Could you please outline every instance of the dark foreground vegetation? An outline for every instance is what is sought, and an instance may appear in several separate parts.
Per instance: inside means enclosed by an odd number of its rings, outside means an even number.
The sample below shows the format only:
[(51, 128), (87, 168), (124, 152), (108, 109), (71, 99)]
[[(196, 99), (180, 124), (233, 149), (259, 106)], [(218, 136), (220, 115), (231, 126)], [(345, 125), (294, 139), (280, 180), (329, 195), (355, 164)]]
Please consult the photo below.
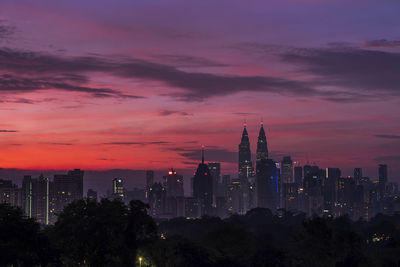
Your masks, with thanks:
[(304, 214), (293, 214), (282, 211), (276, 214), (264, 209), (253, 209), (244, 216), (235, 215), (225, 220), (217, 218), (205, 218), (194, 220), (178, 218), (163, 222), (157, 226), (153, 219), (147, 215), (147, 206), (140, 201), (132, 201), (128, 207), (116, 200), (103, 200), (99, 203), (83, 200), (71, 204), (65, 208), (55, 225), (42, 229), (33, 219), (23, 218), (21, 210), (5, 205), (0, 205), (0, 266), (140, 266), (247, 266), (400, 266), (400, 215), (390, 216), (378, 215), (369, 222), (362, 221), (352, 222), (346, 216), (335, 219), (315, 218), (306, 218)]

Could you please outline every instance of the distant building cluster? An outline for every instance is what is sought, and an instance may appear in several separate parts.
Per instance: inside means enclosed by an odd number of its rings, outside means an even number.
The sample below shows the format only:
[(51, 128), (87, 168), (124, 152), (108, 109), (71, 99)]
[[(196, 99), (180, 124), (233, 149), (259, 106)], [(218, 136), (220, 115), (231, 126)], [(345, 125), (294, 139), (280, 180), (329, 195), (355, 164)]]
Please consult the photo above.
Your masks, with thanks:
[[(140, 200), (150, 205), (149, 214), (156, 218), (167, 219), (176, 217), (197, 218), (204, 216), (216, 216), (224, 218), (233, 214), (243, 214), (256, 207), (267, 208), (273, 211), (303, 212), (310, 216), (336, 217), (347, 214), (354, 220), (361, 218), (368, 220), (378, 213), (391, 215), (400, 212), (400, 196), (397, 183), (388, 182), (387, 165), (379, 165), (377, 181), (363, 176), (362, 168), (355, 168), (353, 177), (343, 177), (339, 168), (322, 169), (317, 166), (307, 164), (301, 167), (288, 156), (279, 161), (269, 158), (267, 139), (262, 123), (257, 141), (256, 161), (254, 166), (251, 157), (250, 139), (245, 125), (238, 149), (239, 156), (237, 176), (221, 175), (221, 165), (217, 162), (205, 163), (203, 148), (201, 162), (190, 181), (190, 196), (184, 195), (184, 178), (174, 169), (169, 170), (159, 182), (155, 182), (155, 173), (151, 170), (146, 171), (146, 187), (128, 190), (124, 187), (123, 178), (113, 178), (111, 189), (107, 191), (107, 198), (120, 200), (128, 204), (132, 200)], [(83, 199), (83, 171), (76, 169), (62, 175), (54, 175), (53, 181), (41, 175), (37, 178), (24, 176), (21, 189), (9, 180), (0, 180), (0, 202), (21, 207), (26, 216), (35, 218), (42, 224), (52, 224), (65, 206), (75, 200)], [(87, 198), (96, 201), (98, 198), (96, 190), (88, 189)]]
[(26, 217), (35, 218), (40, 223), (46, 225), (51, 224), (55, 222), (59, 213), (63, 210), (65, 206), (72, 202), (83, 198), (83, 180), (84, 172), (78, 169), (76, 169), (64, 174), (54, 175), (53, 181), (41, 175), (37, 178), (33, 178), (30, 176), (24, 176), (22, 183), (22, 187), (20, 189), (9, 180), (0, 180), (0, 203), (8, 203), (11, 205), (21, 207)]
[(378, 170), (379, 176), (377, 181), (363, 176), (361, 168), (354, 168), (354, 177), (343, 177), (339, 168), (330, 168), (322, 169), (314, 165), (298, 166), (288, 155), (278, 162), (269, 157), (267, 140), (264, 128), (261, 123), (257, 144), (255, 167), (252, 161), (249, 136), (245, 125), (239, 147), (238, 176), (233, 178), (229, 175), (221, 175), (220, 163), (213, 162), (205, 164), (203, 153), (201, 162), (191, 180), (191, 197), (184, 197), (182, 176), (177, 175), (175, 170), (170, 171), (168, 175), (164, 176), (163, 183), (153, 183), (154, 177), (147, 179), (146, 195), (150, 208), (151, 215), (157, 218), (170, 218), (180, 216), (184, 216), (188, 218), (197, 218), (205, 215), (216, 216), (223, 218), (233, 214), (244, 214), (251, 209), (256, 207), (267, 208), (274, 212), (283, 210), (295, 213), (303, 212), (310, 216), (318, 216), (335, 217), (347, 214), (354, 220), (361, 218), (368, 220), (378, 213), (389, 214), (400, 212), (400, 196), (397, 183), (388, 183), (387, 165), (380, 165)]

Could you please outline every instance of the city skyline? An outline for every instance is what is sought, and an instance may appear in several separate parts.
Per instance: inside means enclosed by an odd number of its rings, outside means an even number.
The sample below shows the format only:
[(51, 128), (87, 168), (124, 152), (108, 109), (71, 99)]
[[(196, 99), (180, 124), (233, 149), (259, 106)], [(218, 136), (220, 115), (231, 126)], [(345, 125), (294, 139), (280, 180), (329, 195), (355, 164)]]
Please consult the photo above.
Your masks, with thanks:
[(269, 154), (274, 160), (289, 155), (302, 165), (314, 162), (320, 166), (341, 168), (344, 174), (351, 175), (354, 167), (363, 168), (364, 174), (373, 178), (377, 175), (376, 166), (382, 163), (389, 164), (389, 177), (396, 180), (400, 171), (400, 148), (398, 70), (400, 66), (400, 37), (396, 33), (400, 19), (397, 14), (399, 3), (391, 0), (383, 4), (371, 0), (341, 1), (326, 1), (298, 0), (296, 5), (287, 1), (256, 1), (252, 4), (235, 1), (217, 3), (207, 0), (200, 3), (188, 1), (137, 1), (128, 3), (101, 1), (95, 6), (76, 1), (55, 4), (50, 1), (4, 1), (0, 5), (0, 146), (3, 152), (0, 156), (0, 167), (5, 169), (64, 170), (76, 168), (87, 170), (129, 169), (136, 170), (166, 170), (172, 167), (189, 174), (198, 165), (200, 144), (206, 145), (206, 159), (220, 162), (225, 173), (235, 173), (237, 169), (237, 148), (242, 122), (246, 119), (252, 154), (256, 151), (254, 142), (262, 119), (269, 142)]
[(145, 174), (145, 186), (131, 188), (124, 186), (125, 175), (112, 178), (112, 187), (108, 187), (106, 195), (98, 194), (97, 190), (87, 186), (87, 194), (84, 196), (84, 171), (79, 169), (70, 170), (65, 174), (54, 174), (53, 180), (41, 174), (38, 178), (32, 178), (32, 175), (24, 175), (21, 188), (10, 180), (0, 179), (0, 203), (7, 203), (16, 207), (21, 207), (26, 216), (36, 218), (39, 223), (47, 225), (55, 222), (59, 213), (70, 203), (82, 199), (87, 199), (95, 202), (114, 199), (127, 203), (138, 200), (148, 204), (151, 217), (162, 219), (170, 219), (178, 217), (193, 219), (205, 216), (215, 216), (223, 219), (234, 214), (244, 215), (256, 208), (265, 208), (274, 213), (282, 209), (294, 213), (303, 213), (309, 216), (338, 217), (346, 214), (355, 221), (361, 218), (368, 220), (380, 213), (390, 215), (398, 213), (399, 194), (398, 183), (390, 180), (388, 174), (388, 167), (385, 163), (378, 166), (378, 178), (364, 176), (361, 168), (354, 168), (353, 176), (344, 176), (340, 168), (320, 168), (320, 166), (308, 164), (301, 166), (292, 160), (290, 156), (285, 156), (280, 160), (272, 159), (268, 152), (268, 143), (263, 124), (261, 122), (257, 143), (255, 171), (250, 156), (250, 143), (246, 124), (244, 124), (238, 151), (239, 156), (237, 173), (233, 176), (222, 173), (220, 162), (205, 162), (204, 145), (201, 150), (201, 160), (195, 172), (190, 179), (190, 184), (186, 183), (186, 194), (184, 176), (172, 168), (159, 179), (153, 170), (147, 170)]
[[(236, 166), (236, 170), (232, 170), (224, 166), (224, 156), (214, 157), (210, 160), (207, 156), (207, 147), (203, 145), (193, 152), (198, 154), (198, 158), (196, 163), (196, 155), (193, 156), (194, 160), (194, 167), (185, 169), (178, 169), (179, 173), (183, 174), (186, 182), (184, 184), (186, 195), (189, 194), (189, 180), (196, 172), (196, 165), (200, 162), (211, 164), (215, 161), (222, 166), (220, 170), (221, 174), (229, 175), (233, 178), (240, 178), (254, 176), (257, 162), (257, 154), (260, 153), (260, 157), (266, 159), (272, 159), (276, 162), (284, 162), (288, 157), (293, 159), (293, 163), (292, 175), (294, 175), (294, 167), (303, 167), (306, 165), (317, 166), (323, 169), (334, 168), (341, 169), (341, 177), (353, 176), (354, 172), (360, 166), (354, 166), (349, 170), (343, 171), (342, 167), (332, 165), (322, 166), (316, 161), (299, 162), (296, 158), (289, 154), (281, 154), (269, 153), (269, 147), (270, 141), (264, 129), (264, 123), (261, 121), (258, 129), (258, 136), (254, 136), (253, 140), (249, 137), (247, 121), (243, 125), (241, 139), (238, 138), (239, 147), (235, 153), (236, 162), (231, 162)], [(118, 179), (115, 177), (124, 177), (124, 181), (128, 181), (128, 188), (133, 189), (139, 187), (143, 187), (146, 183), (143, 177), (148, 170), (114, 169), (106, 170), (89, 170), (89, 179), (85, 179), (84, 190), (94, 189), (100, 193), (99, 197), (107, 196), (109, 179)], [(22, 184), (22, 177), (25, 175), (33, 175), (41, 176), (44, 174), (50, 176), (66, 170), (32, 170), (4, 169), (0, 168), (0, 175), (4, 178), (10, 178), (18, 184)], [(362, 168), (363, 177), (367, 177), (373, 180), (379, 180), (377, 167), (381, 164), (379, 164), (370, 167), (374, 169), (374, 173), (370, 175)], [(250, 151), (245, 151), (246, 155), (250, 152), (251, 158), (251, 162), (240, 160), (241, 148), (245, 144), (245, 150), (250, 147)], [(174, 169), (174, 165), (167, 169), (152, 169), (157, 171), (156, 181), (161, 182), (162, 180), (161, 176), (168, 172), (171, 168)], [(396, 176), (391, 176), (391, 166), (389, 165), (388, 173), (391, 182), (397, 182)], [(249, 170), (247, 174), (241, 174), (243, 163), (245, 168)], [(244, 157), (248, 161), (248, 155)], [(382, 164), (387, 164), (383, 161)]]
[[(236, 170), (231, 172), (221, 166), (221, 160), (208, 160), (205, 156), (206, 148), (203, 144), (198, 151), (199, 157), (197, 164), (200, 162), (196, 172), (196, 166), (189, 170), (181, 169), (177, 171), (182, 175), (182, 187), (187, 197), (193, 194), (193, 183), (192, 179), (199, 172), (209, 172), (208, 167), (218, 164), (218, 173), (219, 178), (214, 178), (216, 182), (221, 179), (222, 176), (230, 176), (230, 179), (236, 179), (248, 181), (257, 177), (255, 170), (261, 170), (265, 167), (258, 168), (257, 165), (262, 159), (270, 161), (267, 165), (281, 164), (277, 167), (283, 181), (295, 183), (300, 187), (304, 185), (298, 182), (296, 176), (296, 168), (315, 167), (326, 172), (330, 169), (340, 170), (338, 177), (352, 177), (355, 179), (367, 178), (372, 181), (380, 181), (380, 167), (383, 164), (374, 165), (376, 174), (368, 176), (363, 168), (353, 167), (350, 174), (346, 174), (339, 166), (321, 166), (316, 162), (310, 162), (302, 163), (298, 161), (290, 155), (285, 155), (278, 157), (274, 154), (270, 155), (268, 146), (269, 142), (265, 132), (263, 122), (260, 123), (258, 134), (254, 141), (250, 140), (247, 130), (247, 123), (245, 122), (242, 129), (242, 133), (237, 151)], [(91, 170), (87, 171), (86, 179), (82, 186), (84, 192), (95, 189), (98, 194), (99, 198), (110, 196), (110, 181), (113, 180), (113, 192), (115, 187), (114, 181), (123, 179), (127, 184), (126, 188), (135, 190), (141, 188), (147, 188), (154, 182), (162, 183), (165, 179), (164, 174), (174, 172), (174, 167), (172, 166), (167, 170), (143, 170), (113, 169), (101, 171), (95, 171)], [(36, 176), (48, 179), (50, 177), (66, 170), (28, 170), (8, 169), (0, 169), (0, 177), (11, 179), (15, 184), (20, 185), (24, 183), (22, 178), (26, 176)], [(387, 164), (384, 164), (386, 169), (385, 177), (391, 177), (385, 182), (397, 182), (396, 178), (391, 176)], [(255, 143), (253, 153), (251, 153), (251, 143)], [(150, 182), (148, 182), (148, 173), (152, 173)], [(216, 190), (216, 185), (213, 185), (214, 191)], [(251, 155), (251, 159), (249, 162), (249, 155)], [(288, 163), (289, 167), (284, 164)]]

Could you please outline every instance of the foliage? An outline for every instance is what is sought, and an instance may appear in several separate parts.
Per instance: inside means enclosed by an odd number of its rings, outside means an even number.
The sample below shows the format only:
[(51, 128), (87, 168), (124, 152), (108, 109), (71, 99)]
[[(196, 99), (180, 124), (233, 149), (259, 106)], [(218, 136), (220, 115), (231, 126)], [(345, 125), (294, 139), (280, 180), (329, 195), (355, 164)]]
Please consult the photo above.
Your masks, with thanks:
[(175, 266), (326, 266), (338, 267), (345, 266), (400, 266), (400, 215), (387, 216), (379, 214), (370, 221), (352, 221), (346, 216), (338, 218), (308, 218), (303, 214), (295, 214), (282, 210), (275, 214), (265, 209), (256, 208), (242, 216), (234, 215), (224, 220), (210, 217), (193, 220), (177, 218), (161, 222), (157, 227), (153, 220), (147, 213), (148, 206), (139, 201), (133, 201), (127, 206), (117, 200), (103, 200), (98, 203), (87, 200), (81, 200), (68, 205), (60, 215), (55, 225), (41, 230), (39, 226), (34, 220), (23, 217), (21, 211), (6, 205), (0, 205), (0, 266), (139, 266), (139, 257), (143, 267), (148, 266), (166, 267)]
[(0, 204), (0, 264), (3, 266), (29, 266), (44, 265), (54, 260), (48, 239), (40, 230), (40, 225), (32, 219), (22, 216), (22, 212), (19, 208), (15, 208), (5, 204)]
[(151, 217), (146, 214), (146, 205), (140, 202), (131, 202), (129, 208), (119, 201), (103, 199), (99, 203), (88, 200), (81, 200), (68, 205), (60, 215), (54, 227), (49, 231), (49, 235), (53, 243), (58, 249), (62, 263), (67, 266), (87, 265), (88, 266), (133, 266), (136, 261), (136, 253), (139, 247), (155, 240), (156, 236), (156, 226)]

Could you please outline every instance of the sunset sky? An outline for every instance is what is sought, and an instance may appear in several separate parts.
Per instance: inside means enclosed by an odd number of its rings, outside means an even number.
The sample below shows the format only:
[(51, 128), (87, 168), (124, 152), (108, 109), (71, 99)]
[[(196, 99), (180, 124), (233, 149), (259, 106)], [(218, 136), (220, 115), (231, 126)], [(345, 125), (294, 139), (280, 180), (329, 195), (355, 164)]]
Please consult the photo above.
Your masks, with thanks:
[(247, 123), (253, 154), (261, 119), (266, 130), (271, 157), (277, 161), (288, 154), (300, 164), (315, 163), (321, 167), (340, 167), (345, 175), (352, 175), (353, 168), (362, 167), (366, 175), (376, 179), (379, 163), (388, 163), (390, 181), (400, 177), (400, 1), (396, 0), (212, 0), (193, 1), (189, 0), (106, 0), (87, 1), (0, 0), (0, 167), (37, 170), (81, 168), (87, 170), (126, 169), (140, 170), (147, 169), (164, 170), (173, 167), (184, 172), (194, 171), (200, 159), (200, 146), (206, 145), (206, 161), (221, 161), (224, 173), (235, 174), (237, 167), (237, 152), (245, 119)]

